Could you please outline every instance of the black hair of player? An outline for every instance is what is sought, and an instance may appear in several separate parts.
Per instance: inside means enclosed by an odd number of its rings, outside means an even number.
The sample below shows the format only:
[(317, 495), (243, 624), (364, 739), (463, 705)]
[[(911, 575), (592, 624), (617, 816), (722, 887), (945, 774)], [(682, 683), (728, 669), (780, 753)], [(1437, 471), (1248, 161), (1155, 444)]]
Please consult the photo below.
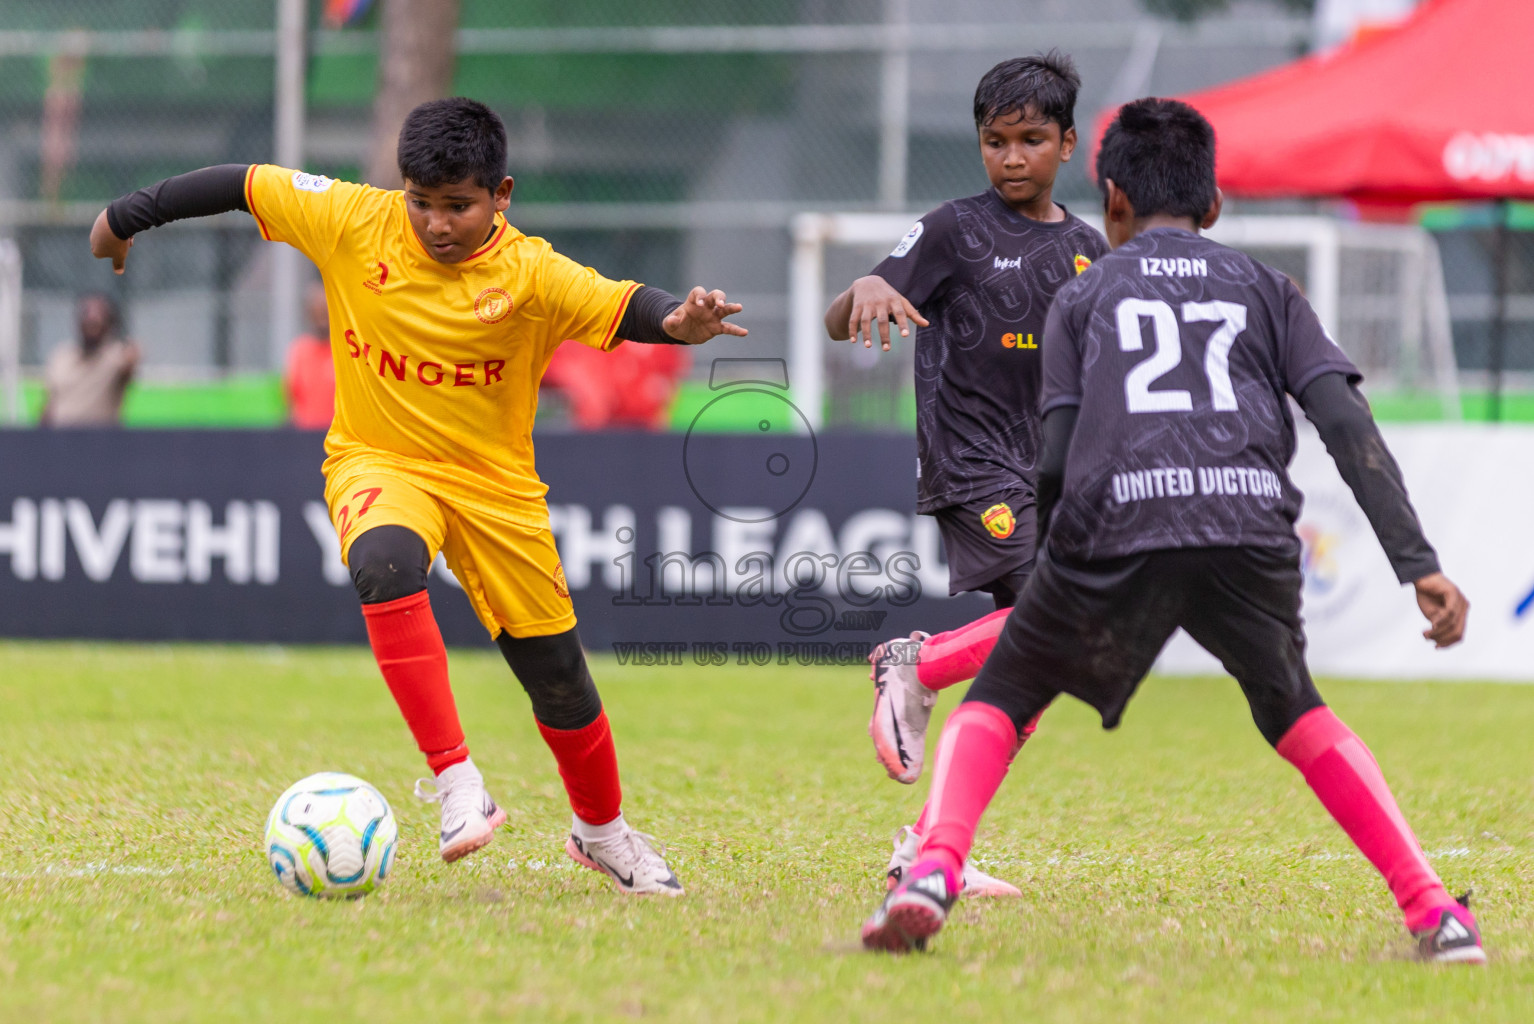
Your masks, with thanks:
[(469, 180), (493, 193), (505, 177), (507, 162), (507, 139), (505, 127), (500, 117), (482, 103), (471, 99), (455, 97), (425, 102), (414, 108), (406, 117), (399, 134), (397, 153), (398, 168), (403, 179), (419, 186), (433, 188)]
[(976, 128), (982, 128), (1003, 116), (1029, 116), (1058, 124), (1062, 134), (1074, 127), (1074, 107), (1081, 84), (1081, 79), (1070, 56), (1057, 49), (1052, 49), (1045, 53), (1002, 61), (989, 70), (981, 79), (975, 92), (973, 110)]
[(1106, 130), (1096, 160), (1097, 181), (1107, 203), (1107, 181), (1112, 180), (1130, 201), (1138, 218), (1159, 214), (1202, 220), (1215, 201), (1217, 192), (1215, 168), (1215, 133), (1209, 122), (1195, 108), (1174, 99), (1143, 98), (1124, 105)]

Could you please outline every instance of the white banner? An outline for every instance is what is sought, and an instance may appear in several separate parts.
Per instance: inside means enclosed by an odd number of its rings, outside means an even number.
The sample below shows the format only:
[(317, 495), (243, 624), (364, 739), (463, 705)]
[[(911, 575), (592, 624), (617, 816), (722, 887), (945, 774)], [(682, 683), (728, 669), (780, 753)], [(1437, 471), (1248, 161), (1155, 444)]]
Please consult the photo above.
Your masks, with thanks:
[[(1445, 573), (1461, 587), (1472, 603), (1466, 639), (1453, 649), (1438, 651), (1420, 635), (1426, 624), (1416, 606), (1412, 587), (1399, 585), (1367, 521), (1314, 432), (1304, 423), (1291, 475), (1306, 497), (1298, 527), (1304, 544), (1304, 607), (1310, 668), (1317, 675), (1402, 679), (1493, 679), (1534, 682), (1534, 427), (1454, 424), (1384, 427), (1384, 437), (1399, 463), (1430, 542), (1437, 548)], [(1162, 654), (1157, 670), (1171, 674), (1220, 673), (1220, 665), (1180, 631)]]

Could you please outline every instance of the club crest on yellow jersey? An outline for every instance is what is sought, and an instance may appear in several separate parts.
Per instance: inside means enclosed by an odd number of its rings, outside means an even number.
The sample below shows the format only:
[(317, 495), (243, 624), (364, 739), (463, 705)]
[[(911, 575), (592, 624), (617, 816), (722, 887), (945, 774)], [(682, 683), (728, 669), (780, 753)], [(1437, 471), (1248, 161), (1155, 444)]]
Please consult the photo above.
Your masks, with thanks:
[(567, 580), (561, 563), (556, 563), (553, 575), (554, 586), (557, 593), (561, 598), (569, 598), (570, 595)]
[(1007, 503), (1003, 502), (991, 506), (981, 514), (982, 523), (988, 532), (998, 540), (1004, 540), (1011, 536), (1016, 526), (1015, 518), (1011, 509)]
[(508, 292), (498, 287), (492, 286), (484, 289), (476, 298), (474, 309), (476, 317), (485, 324), (495, 324), (505, 319), (512, 310), (512, 301)]
[(382, 289), (389, 276), (389, 269), (386, 263), (380, 260), (374, 262), (371, 266), (367, 277), (363, 283), (364, 287), (376, 294), (381, 294)]

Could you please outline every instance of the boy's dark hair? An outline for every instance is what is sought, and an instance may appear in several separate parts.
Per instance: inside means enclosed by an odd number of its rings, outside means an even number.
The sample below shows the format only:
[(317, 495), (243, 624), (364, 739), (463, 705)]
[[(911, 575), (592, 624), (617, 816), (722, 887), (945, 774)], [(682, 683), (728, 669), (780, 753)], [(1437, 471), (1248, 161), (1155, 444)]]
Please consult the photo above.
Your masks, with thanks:
[(1006, 60), (996, 65), (982, 77), (975, 92), (973, 112), (977, 129), (987, 126), (999, 117), (1008, 115), (1029, 116), (1057, 122), (1062, 134), (1074, 126), (1074, 107), (1081, 84), (1081, 79), (1070, 56), (1057, 49), (1052, 49), (1046, 53)]
[(1193, 107), (1172, 99), (1143, 98), (1124, 105), (1106, 130), (1096, 160), (1097, 181), (1107, 199), (1105, 182), (1110, 179), (1127, 195), (1138, 217), (1161, 214), (1202, 219), (1216, 197), (1215, 134), (1211, 124)]
[(435, 187), (471, 179), (479, 186), (494, 191), (504, 178), (507, 164), (507, 137), (502, 119), (483, 104), (467, 98), (457, 97), (426, 102), (416, 107), (407, 115), (400, 131), (397, 152), (398, 168), (403, 179), (420, 186)]

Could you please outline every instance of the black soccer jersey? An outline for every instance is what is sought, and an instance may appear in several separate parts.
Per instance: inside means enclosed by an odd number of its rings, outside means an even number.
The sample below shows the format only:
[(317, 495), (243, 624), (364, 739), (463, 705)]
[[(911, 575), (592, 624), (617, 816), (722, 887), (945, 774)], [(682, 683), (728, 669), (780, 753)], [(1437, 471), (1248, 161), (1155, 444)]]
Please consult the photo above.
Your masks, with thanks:
[(1340, 372), (1357, 382), (1359, 371), (1329, 338), (1312, 309), (1289, 278), (1245, 255), (1182, 229), (1149, 230), (1096, 262), (1092, 270), (1059, 292), (1045, 331), (1042, 413), (1067, 404), (1080, 406), (1059, 504), (1050, 521), (1049, 550), (1058, 555), (1086, 561), (1160, 549), (1246, 545), (1299, 552), (1294, 526), (1302, 498), (1286, 473), (1295, 449), (1294, 423), (1284, 394), (1297, 395), (1322, 373)]
[(918, 449), (918, 512), (931, 512), (1025, 484), (1031, 496), (1039, 442), (1040, 345), (1047, 311), (1056, 292), (1107, 249), (1103, 236), (1076, 217), (1046, 224), (1021, 216), (991, 190), (945, 204), (922, 218), (873, 272), (903, 294), (931, 324), (916, 332), (915, 349)]

